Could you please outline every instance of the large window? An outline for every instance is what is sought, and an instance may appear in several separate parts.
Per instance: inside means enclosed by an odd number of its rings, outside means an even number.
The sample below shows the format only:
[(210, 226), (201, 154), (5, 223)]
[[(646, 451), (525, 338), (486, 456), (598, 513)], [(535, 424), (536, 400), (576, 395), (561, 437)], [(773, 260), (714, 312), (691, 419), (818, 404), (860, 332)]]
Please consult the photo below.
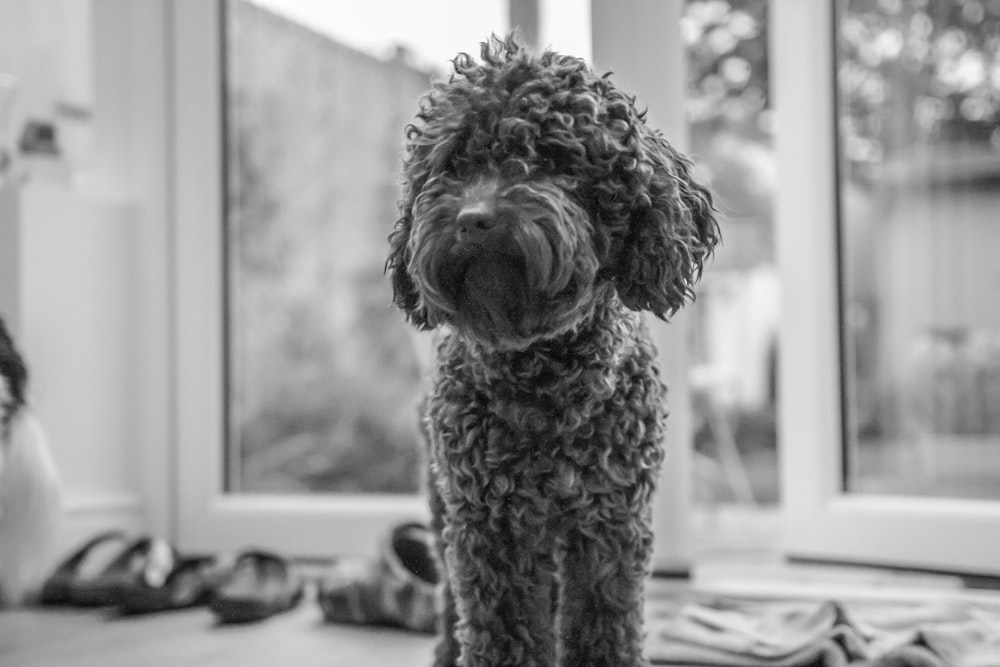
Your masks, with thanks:
[[(673, 539), (689, 524), (686, 427), (697, 433), (699, 490), (712, 506), (729, 501), (752, 507), (781, 498), (788, 546), (793, 554), (982, 568), (1000, 522), (996, 492), (996, 270), (988, 255), (997, 239), (988, 211), (996, 194), (997, 28), (995, 3), (763, 0), (642, 5), (655, 22), (622, 16), (613, 0), (593, 1), (594, 60), (624, 80), (637, 75), (641, 95), (670, 137), (692, 153), (722, 207), (725, 244), (701, 287), (699, 303), (656, 330), (672, 395), (671, 455), (658, 505), (659, 533)], [(503, 32), (506, 3), (474, 5), (485, 14), (428, 40), (435, 53), (422, 56), (421, 23), (406, 14), (413, 3), (371, 5), (381, 18), (350, 29), (338, 6), (305, 2), (176, 0), (175, 33), (185, 38), (176, 55), (177, 201), (178, 499), (181, 542), (211, 548), (245, 541), (248, 535), (296, 553), (368, 552), (389, 522), (422, 516), (414, 419), (420, 379), (421, 349), (392, 307), (381, 271), (385, 236), (393, 223), (400, 134), (434, 66), (493, 31)], [(680, 43), (634, 40), (635, 30), (677, 24), (687, 49), (690, 137), (683, 135)], [(416, 37), (393, 32), (369, 39), (372, 27), (413, 27)], [(690, 407), (685, 392), (687, 361), (693, 361)], [(692, 324), (692, 340), (678, 346), (686, 321)]]

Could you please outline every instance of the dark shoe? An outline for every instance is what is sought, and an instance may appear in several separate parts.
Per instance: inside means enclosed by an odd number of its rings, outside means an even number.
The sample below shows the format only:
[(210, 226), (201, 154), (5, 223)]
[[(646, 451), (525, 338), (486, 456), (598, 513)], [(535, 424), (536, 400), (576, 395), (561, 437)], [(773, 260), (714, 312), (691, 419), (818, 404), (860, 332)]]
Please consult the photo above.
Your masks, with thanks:
[(256, 550), (249, 550), (239, 554), (230, 572), (218, 585), (209, 603), (210, 608), (221, 623), (242, 623), (258, 621), (293, 608), (300, 602), (303, 592), (303, 583), (301, 577), (292, 571), (287, 560), (275, 554)]
[[(76, 590), (80, 582), (94, 576), (87, 571), (95, 572), (94, 560), (100, 560), (102, 555), (106, 555), (108, 549), (114, 549), (115, 554), (119, 553), (128, 543), (126, 536), (121, 530), (109, 530), (96, 535), (79, 547), (60, 563), (44, 584), (39, 597), (39, 602), (44, 605), (64, 605), (73, 603)], [(102, 571), (105, 566), (99, 566), (96, 572)]]
[(427, 633), (434, 632), (437, 615), (437, 594), (438, 572), (433, 556), (433, 538), (429, 530), (421, 524), (411, 523), (396, 527), (382, 546), (375, 562), (368, 559), (345, 559), (333, 567), (320, 585), (318, 601), (327, 622), (391, 626)]
[(71, 590), (72, 603), (81, 606), (121, 606), (129, 599), (143, 594), (145, 589), (162, 587), (177, 565), (179, 557), (175, 549), (163, 539), (149, 536), (144, 536), (135, 539), (124, 548), (118, 556), (93, 578), (82, 578), (75, 583)]
[(158, 586), (146, 585), (136, 586), (119, 596), (118, 609), (122, 615), (131, 615), (161, 612), (188, 608), (207, 604), (215, 592), (232, 570), (234, 558), (224, 556), (213, 556), (190, 557), (179, 560), (162, 584)]

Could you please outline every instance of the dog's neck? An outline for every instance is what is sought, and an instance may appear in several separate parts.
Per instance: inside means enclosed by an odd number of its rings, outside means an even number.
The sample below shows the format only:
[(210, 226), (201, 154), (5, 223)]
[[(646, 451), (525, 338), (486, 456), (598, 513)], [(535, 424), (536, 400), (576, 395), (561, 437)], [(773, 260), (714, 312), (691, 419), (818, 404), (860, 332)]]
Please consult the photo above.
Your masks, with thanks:
[(463, 385), (488, 397), (497, 405), (529, 405), (545, 411), (561, 410), (578, 400), (596, 404), (611, 397), (617, 383), (616, 378), (641, 357), (640, 364), (652, 363), (654, 352), (638, 313), (627, 309), (614, 294), (597, 304), (592, 313), (571, 330), (550, 339), (541, 340), (524, 349), (508, 350), (493, 348), (453, 333), (446, 338), (439, 349), (439, 362), (445, 377), (462, 376)]

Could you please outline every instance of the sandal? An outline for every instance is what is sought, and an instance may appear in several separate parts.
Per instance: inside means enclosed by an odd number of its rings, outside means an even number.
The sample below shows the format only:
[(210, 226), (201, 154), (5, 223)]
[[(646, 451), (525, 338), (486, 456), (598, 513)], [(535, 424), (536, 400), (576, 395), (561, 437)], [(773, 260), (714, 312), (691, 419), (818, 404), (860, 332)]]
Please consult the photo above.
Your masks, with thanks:
[(71, 588), (71, 603), (81, 606), (120, 606), (131, 598), (142, 594), (143, 589), (162, 587), (168, 576), (175, 568), (179, 558), (175, 549), (163, 539), (150, 536), (143, 536), (132, 540), (96, 577), (78, 579)]
[(109, 530), (98, 534), (85, 542), (60, 563), (44, 583), (39, 596), (40, 604), (49, 606), (73, 604), (75, 596), (75, 592), (80, 583), (92, 577), (88, 572), (100, 572), (107, 566), (101, 563), (109, 556), (109, 549), (113, 549), (116, 556), (127, 543), (127, 538), (122, 530)]
[(373, 562), (367, 559), (345, 559), (333, 567), (319, 587), (318, 598), (325, 620), (329, 622), (392, 626), (425, 633), (434, 633), (437, 616), (437, 597), (438, 571), (432, 553), (432, 535), (427, 527), (417, 523), (408, 523), (396, 527), (382, 546), (378, 559)]
[(244, 623), (257, 621), (292, 609), (298, 605), (303, 595), (303, 582), (301, 577), (293, 572), (287, 560), (275, 554), (257, 550), (248, 550), (239, 554), (227, 575), (218, 585), (209, 603), (210, 608), (221, 623)]
[(127, 593), (120, 596), (118, 603), (118, 611), (123, 615), (134, 615), (184, 609), (207, 604), (218, 587), (233, 567), (233, 557), (221, 556), (203, 556), (182, 558), (160, 586), (142, 585), (131, 588)]

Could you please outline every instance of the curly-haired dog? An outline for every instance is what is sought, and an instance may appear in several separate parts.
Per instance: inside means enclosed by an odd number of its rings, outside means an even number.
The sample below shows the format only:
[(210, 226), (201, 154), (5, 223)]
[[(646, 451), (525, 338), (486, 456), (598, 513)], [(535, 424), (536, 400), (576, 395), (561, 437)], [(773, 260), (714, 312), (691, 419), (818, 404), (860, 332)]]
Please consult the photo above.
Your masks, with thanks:
[(642, 593), (651, 551), (650, 503), (660, 468), (664, 392), (655, 363), (655, 353), (638, 311), (668, 317), (692, 296), (692, 286), (718, 239), (710, 193), (690, 179), (690, 163), (649, 127), (631, 97), (577, 59), (550, 52), (534, 55), (511, 39), (483, 43), (480, 61), (459, 54), (449, 80), (435, 83), (407, 131), (401, 216), (390, 236), (389, 270), (396, 303), (419, 329), (442, 327), (433, 392), (427, 402), (431, 506), (447, 573), (437, 665), (642, 665)]

